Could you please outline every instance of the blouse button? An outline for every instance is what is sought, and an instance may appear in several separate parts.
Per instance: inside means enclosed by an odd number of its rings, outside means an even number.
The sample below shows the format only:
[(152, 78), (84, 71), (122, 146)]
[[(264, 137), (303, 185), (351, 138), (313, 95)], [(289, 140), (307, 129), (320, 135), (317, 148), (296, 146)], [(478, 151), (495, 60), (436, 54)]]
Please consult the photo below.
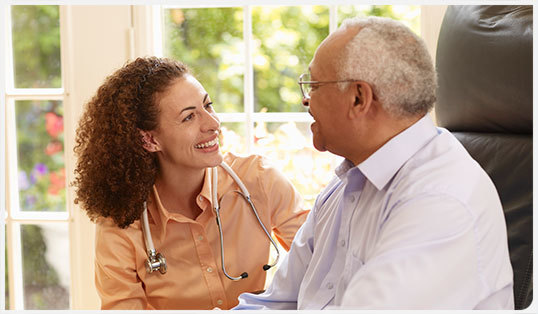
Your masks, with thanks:
[(213, 270), (211, 267), (209, 267), (205, 270), (207, 270), (207, 272), (211, 273)]
[(205, 238), (201, 235), (199, 235), (198, 238), (199, 241), (201, 241)]
[(223, 304), (223, 300), (219, 299), (218, 298), (217, 303), (218, 305), (222, 305)]
[(334, 288), (332, 287), (334, 287), (332, 283), (329, 282), (326, 286), (328, 290), (329, 289), (330, 290)]

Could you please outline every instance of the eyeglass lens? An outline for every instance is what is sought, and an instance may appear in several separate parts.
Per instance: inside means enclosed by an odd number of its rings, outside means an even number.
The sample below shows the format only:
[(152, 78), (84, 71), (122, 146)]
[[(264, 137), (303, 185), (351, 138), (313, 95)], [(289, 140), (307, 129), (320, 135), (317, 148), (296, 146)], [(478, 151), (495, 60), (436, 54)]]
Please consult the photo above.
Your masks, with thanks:
[[(310, 96), (311, 88), (311, 84), (307, 83), (305, 84), (300, 84), (302, 92), (304, 97), (309, 98)], [(306, 74), (301, 75), (301, 81), (306, 82), (311, 80), (310, 78), (310, 74), (308, 73), (304, 73)]]

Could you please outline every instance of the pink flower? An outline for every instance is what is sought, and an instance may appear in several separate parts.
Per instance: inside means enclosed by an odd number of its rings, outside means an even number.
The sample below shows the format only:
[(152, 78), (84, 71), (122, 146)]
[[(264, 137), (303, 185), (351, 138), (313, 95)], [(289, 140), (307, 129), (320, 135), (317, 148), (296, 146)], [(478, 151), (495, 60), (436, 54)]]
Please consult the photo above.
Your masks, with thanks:
[(45, 149), (45, 153), (50, 156), (62, 151), (63, 147), (61, 142), (57, 141), (51, 141), (47, 146)]
[(63, 132), (63, 117), (59, 116), (52, 112), (48, 112), (45, 114), (46, 126), (46, 131), (48, 132), (51, 137), (56, 138), (59, 134)]
[(58, 195), (60, 191), (61, 190), (65, 188), (65, 168), (62, 168), (60, 171), (56, 172), (51, 172), (50, 175), (50, 183), (51, 183), (48, 189), (48, 194)]

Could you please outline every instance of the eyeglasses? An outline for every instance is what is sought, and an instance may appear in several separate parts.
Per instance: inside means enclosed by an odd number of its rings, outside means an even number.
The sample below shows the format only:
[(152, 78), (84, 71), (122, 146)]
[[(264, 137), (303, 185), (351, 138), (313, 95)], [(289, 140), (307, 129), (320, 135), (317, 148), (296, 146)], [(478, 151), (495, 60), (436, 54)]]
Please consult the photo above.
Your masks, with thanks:
[(323, 81), (311, 81), (310, 78), (310, 74), (306, 73), (305, 73), (301, 75), (300, 76), (298, 82), (300, 86), (302, 94), (304, 99), (310, 99), (310, 93), (312, 89), (312, 85), (318, 85), (335, 83), (346, 82), (355, 82), (359, 80), (348, 79), (346, 80)]

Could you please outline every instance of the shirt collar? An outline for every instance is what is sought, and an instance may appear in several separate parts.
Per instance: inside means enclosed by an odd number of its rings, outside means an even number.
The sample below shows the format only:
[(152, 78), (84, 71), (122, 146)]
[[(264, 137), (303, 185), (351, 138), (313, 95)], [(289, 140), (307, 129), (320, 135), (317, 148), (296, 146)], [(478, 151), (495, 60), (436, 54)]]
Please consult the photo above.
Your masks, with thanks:
[(439, 133), (428, 113), (424, 117), (391, 139), (364, 161), (357, 166), (365, 176), (378, 190), (382, 190), (402, 166), (406, 162), (418, 151)]

